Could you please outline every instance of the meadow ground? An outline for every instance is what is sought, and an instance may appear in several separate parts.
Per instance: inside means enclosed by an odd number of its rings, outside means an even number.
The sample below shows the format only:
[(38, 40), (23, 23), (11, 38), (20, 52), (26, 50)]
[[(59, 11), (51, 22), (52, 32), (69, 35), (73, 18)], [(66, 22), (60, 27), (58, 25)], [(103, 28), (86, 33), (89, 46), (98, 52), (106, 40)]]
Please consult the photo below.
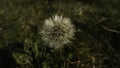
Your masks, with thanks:
[[(120, 11), (119, 6), (120, 0), (0, 0), (0, 68), (120, 68), (120, 37)], [(50, 48), (47, 43), (47, 42), (41, 39), (43, 35), (40, 33), (42, 29), (43, 24), (44, 24), (46, 19), (55, 15), (61, 15), (70, 19), (72, 23), (75, 27), (75, 34), (73, 39), (70, 39), (71, 43), (67, 44), (65, 44), (63, 48), (58, 49)]]

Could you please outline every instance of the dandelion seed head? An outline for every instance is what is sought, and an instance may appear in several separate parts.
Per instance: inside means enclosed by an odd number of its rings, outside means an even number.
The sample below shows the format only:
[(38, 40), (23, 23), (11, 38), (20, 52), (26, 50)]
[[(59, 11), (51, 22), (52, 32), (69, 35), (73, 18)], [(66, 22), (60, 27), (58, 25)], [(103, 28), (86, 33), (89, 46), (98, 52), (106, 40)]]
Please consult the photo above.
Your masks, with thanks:
[(69, 18), (64, 17), (62, 16), (56, 15), (52, 17), (51, 17), (48, 19), (46, 19), (43, 25), (43, 27), (41, 33), (42, 39), (48, 46), (49, 44), (49, 47), (57, 49), (63, 47), (63, 45), (64, 45), (70, 42), (70, 39), (73, 38), (75, 30), (74, 26), (71, 22)]

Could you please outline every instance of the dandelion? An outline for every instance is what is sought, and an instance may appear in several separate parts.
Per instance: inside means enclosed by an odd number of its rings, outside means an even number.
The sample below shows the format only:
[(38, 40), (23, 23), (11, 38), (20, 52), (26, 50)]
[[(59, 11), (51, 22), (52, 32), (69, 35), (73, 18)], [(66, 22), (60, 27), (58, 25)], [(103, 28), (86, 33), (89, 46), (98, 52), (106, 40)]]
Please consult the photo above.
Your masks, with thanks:
[(66, 44), (71, 42), (70, 39), (72, 39), (74, 35), (75, 30), (74, 26), (71, 22), (69, 18), (64, 17), (62, 16), (56, 15), (48, 19), (46, 19), (41, 32), (42, 39), (49, 47), (57, 49), (62, 47)]

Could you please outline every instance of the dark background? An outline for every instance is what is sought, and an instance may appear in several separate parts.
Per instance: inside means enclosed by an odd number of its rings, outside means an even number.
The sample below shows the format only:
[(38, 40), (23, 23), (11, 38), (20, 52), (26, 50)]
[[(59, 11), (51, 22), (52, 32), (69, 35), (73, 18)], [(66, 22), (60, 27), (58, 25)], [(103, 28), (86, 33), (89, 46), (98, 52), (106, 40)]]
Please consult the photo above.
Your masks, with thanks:
[[(94, 68), (92, 67), (99, 68), (120, 68), (120, 15), (120, 10), (119, 8), (120, 0), (0, 0), (0, 68)], [(55, 50), (46, 46), (45, 45), (43, 41), (41, 40), (41, 36), (39, 33), (44, 22), (43, 21), (56, 14), (60, 14), (71, 19), (72, 22), (75, 26), (76, 31), (74, 39), (70, 41), (72, 41), (72, 43), (67, 45), (63, 48), (62, 55), (59, 54), (62, 53), (58, 50)]]

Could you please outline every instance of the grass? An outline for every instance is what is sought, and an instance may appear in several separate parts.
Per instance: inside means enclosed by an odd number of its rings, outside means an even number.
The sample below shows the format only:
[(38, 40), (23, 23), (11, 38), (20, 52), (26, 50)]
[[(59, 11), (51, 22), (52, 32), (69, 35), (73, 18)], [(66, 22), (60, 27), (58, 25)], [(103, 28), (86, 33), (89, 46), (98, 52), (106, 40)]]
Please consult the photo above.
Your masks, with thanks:
[[(96, 0), (89, 1), (91, 0), (63, 0), (65, 1), (59, 0), (35, 0), (37, 1), (31, 0), (0, 0), (0, 68), (6, 68), (4, 67), (15, 68), (119, 68), (120, 66), (120, 56), (119, 52), (120, 52), (119, 48), (120, 40), (120, 15), (119, 4), (119, 0), (105, 0), (107, 1), (102, 0), (94, 1)], [(69, 17), (76, 28), (76, 33), (74, 39), (71, 39), (72, 43), (65, 45), (65, 46), (62, 50), (62, 55), (61, 55), (59, 50), (55, 50), (46, 46), (42, 39), (41, 41), (41, 36), (39, 33), (43, 24), (45, 19), (47, 19), (53, 15), (55, 15), (56, 14), (60, 14), (66, 17)]]

